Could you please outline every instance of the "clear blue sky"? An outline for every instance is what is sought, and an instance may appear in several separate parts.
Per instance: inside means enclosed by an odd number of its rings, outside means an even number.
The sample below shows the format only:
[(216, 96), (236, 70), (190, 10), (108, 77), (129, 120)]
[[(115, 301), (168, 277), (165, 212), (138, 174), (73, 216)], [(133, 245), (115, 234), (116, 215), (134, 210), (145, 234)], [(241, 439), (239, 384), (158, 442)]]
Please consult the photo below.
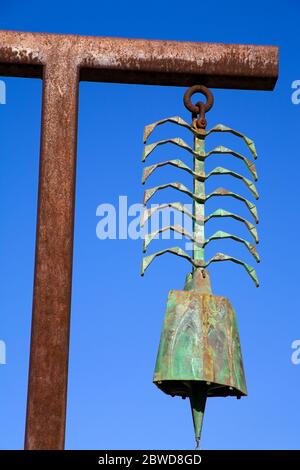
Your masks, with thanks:
[[(206, 449), (299, 449), (299, 389), (300, 367), (291, 363), (291, 342), (300, 338), (299, 277), (299, 140), (300, 107), (291, 103), (291, 82), (300, 78), (300, 56), (298, 51), (300, 6), (296, 0), (277, 5), (270, 1), (219, 1), (194, 4), (185, 2), (97, 1), (74, 2), (54, 0), (50, 2), (11, 0), (0, 4), (0, 29), (232, 43), (274, 44), (280, 46), (280, 77), (275, 92), (215, 90), (215, 107), (208, 115), (209, 127), (220, 122), (240, 130), (255, 140), (259, 155), (258, 163), (260, 199), (258, 205), (261, 222), (259, 226), (261, 263), (257, 269), (262, 286), (257, 290), (241, 268), (227, 263), (214, 266), (210, 269), (214, 293), (228, 296), (234, 305), (238, 318), (249, 396), (241, 400), (216, 398), (208, 401), (201, 446)], [(181, 289), (189, 266), (185, 261), (169, 256), (157, 260), (142, 279), (139, 275), (141, 256), (141, 241), (125, 240), (100, 241), (96, 236), (96, 207), (102, 203), (117, 203), (119, 195), (127, 195), (129, 204), (140, 202), (142, 198), (141, 174), (142, 134), (144, 125), (160, 118), (179, 114), (186, 119), (190, 119), (182, 104), (182, 88), (91, 83), (80, 84), (80, 103), (73, 292), (66, 448), (73, 449), (189, 449), (194, 447), (192, 424), (188, 402), (162, 394), (151, 382), (168, 290), (172, 288)], [(23, 448), (30, 332), (37, 195), (41, 97), (41, 80), (4, 78), (7, 88), (7, 105), (0, 105), (0, 206), (1, 220), (0, 243), (0, 338), (7, 344), (7, 365), (0, 365), (0, 449)], [(215, 242), (208, 253), (224, 250), (250, 261), (245, 250), (229, 242)], [(168, 169), (153, 178), (152, 183), (176, 180), (181, 176), (176, 170)], [(209, 234), (215, 228), (232, 229), (244, 236), (243, 227), (219, 222), (208, 227)], [(209, 144), (229, 144), (241, 151), (240, 142), (220, 136)], [(177, 131), (169, 126), (164, 131), (165, 136), (176, 137)], [(171, 200), (171, 191), (163, 194), (156, 201)], [(154, 249), (174, 243), (156, 241)], [(228, 179), (223, 184), (242, 190)], [(241, 207), (228, 202), (226, 209)], [(156, 159), (170, 154), (160, 151)], [(233, 167), (233, 158), (225, 164)]]

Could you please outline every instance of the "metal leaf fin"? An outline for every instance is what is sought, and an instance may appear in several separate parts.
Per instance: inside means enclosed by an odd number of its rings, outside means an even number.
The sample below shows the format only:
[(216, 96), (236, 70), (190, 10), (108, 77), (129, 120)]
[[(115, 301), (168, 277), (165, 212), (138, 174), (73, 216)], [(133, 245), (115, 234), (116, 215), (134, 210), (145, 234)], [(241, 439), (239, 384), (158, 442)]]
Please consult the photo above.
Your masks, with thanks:
[(144, 127), (144, 135), (143, 140), (145, 144), (156, 127), (168, 122), (181, 126), (191, 131), (193, 131), (193, 129), (191, 125), (190, 125), (180, 117), (178, 116), (174, 116), (172, 117), (166, 118), (155, 122)]
[(247, 272), (255, 283), (256, 287), (259, 287), (259, 281), (257, 277), (255, 269), (249, 265), (238, 259), (223, 253), (218, 253), (212, 257), (205, 265), (205, 267), (208, 267), (211, 263), (216, 262), (227, 261), (231, 261), (244, 267)]
[(211, 197), (220, 196), (230, 196), (245, 203), (253, 217), (256, 223), (258, 223), (258, 217), (257, 210), (255, 204), (254, 204), (245, 198), (237, 194), (227, 190), (223, 188), (218, 188), (207, 196), (206, 195), (206, 200), (210, 199)]
[(174, 138), (162, 140), (144, 146), (144, 150), (143, 154), (142, 161), (145, 161), (152, 152), (159, 146), (164, 145), (170, 143), (186, 150), (194, 156), (198, 158), (200, 158), (199, 154), (194, 151), (192, 147), (191, 147), (182, 139), (178, 137)]
[(150, 233), (145, 235), (144, 240), (143, 246), (143, 250), (145, 253), (149, 245), (158, 234), (165, 232), (169, 230), (180, 234), (194, 242), (195, 242), (195, 240), (192, 233), (190, 233), (184, 229), (181, 225), (171, 225), (156, 230)]
[(217, 209), (212, 213), (205, 218), (205, 223), (209, 221), (209, 220), (213, 218), (224, 217), (229, 217), (241, 222), (245, 224), (248, 229), (250, 233), (253, 237), (256, 243), (259, 241), (258, 236), (257, 230), (254, 224), (250, 223), (249, 221), (242, 217), (236, 214), (227, 211), (222, 209)]
[(157, 205), (154, 207), (149, 208), (144, 210), (144, 211), (141, 217), (141, 227), (143, 227), (148, 219), (156, 212), (160, 210), (162, 210), (166, 208), (172, 208), (186, 215), (195, 220), (195, 217), (182, 203), (178, 202), (173, 202), (171, 203), (166, 203)]
[(207, 179), (211, 176), (218, 175), (229, 175), (234, 177), (243, 181), (248, 188), (256, 199), (260, 199), (259, 198), (258, 192), (255, 185), (252, 181), (238, 173), (228, 169), (221, 167), (217, 167), (211, 171), (206, 175), (206, 179)]
[(178, 159), (173, 159), (175, 160), (170, 160), (162, 162), (149, 166), (146, 167), (143, 172), (142, 183), (143, 184), (144, 184), (150, 175), (158, 168), (168, 165), (170, 165), (186, 171), (190, 174), (194, 176), (194, 172), (193, 171), (190, 167), (180, 160)]
[(153, 196), (156, 192), (166, 188), (172, 188), (182, 192), (192, 198), (192, 199), (201, 203), (205, 202), (203, 196), (202, 198), (197, 196), (192, 192), (184, 185), (178, 182), (173, 182), (175, 183), (169, 183), (161, 185), (151, 188), (147, 189), (144, 193), (144, 205), (148, 204), (147, 203)]
[(225, 154), (229, 154), (243, 161), (252, 175), (255, 181), (257, 181), (257, 173), (255, 164), (252, 161), (241, 154), (229, 148), (222, 146), (218, 146), (213, 149), (205, 154), (206, 158), (211, 155), (216, 154), (220, 154), (224, 155)]
[(196, 266), (196, 264), (193, 260), (184, 250), (179, 247), (171, 247), (173, 248), (168, 248), (155, 253), (147, 256), (143, 258), (142, 263), (141, 275), (143, 276), (146, 270), (155, 258), (160, 256), (166, 253), (169, 253), (174, 254), (187, 260), (194, 266)]
[(254, 159), (257, 159), (257, 153), (255, 145), (253, 140), (249, 138), (240, 132), (233, 129), (227, 126), (220, 124), (218, 124), (208, 131), (207, 130), (207, 135), (208, 135), (214, 132), (225, 132), (230, 133), (238, 137), (243, 139), (250, 151)]
[(260, 260), (259, 255), (258, 253), (255, 246), (246, 240), (238, 236), (222, 231), (217, 231), (211, 236), (207, 239), (206, 239), (204, 243), (204, 247), (209, 243), (214, 240), (227, 239), (231, 239), (240, 243), (244, 244), (250, 253), (259, 264)]

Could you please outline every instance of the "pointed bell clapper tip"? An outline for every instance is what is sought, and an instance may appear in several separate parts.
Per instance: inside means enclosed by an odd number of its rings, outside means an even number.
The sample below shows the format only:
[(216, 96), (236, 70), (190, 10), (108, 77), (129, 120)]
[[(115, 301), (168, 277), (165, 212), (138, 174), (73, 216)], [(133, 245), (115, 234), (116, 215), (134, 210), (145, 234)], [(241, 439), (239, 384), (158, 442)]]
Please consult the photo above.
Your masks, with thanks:
[(204, 415), (207, 396), (207, 386), (205, 382), (201, 381), (190, 381), (191, 388), (190, 401), (193, 420), (195, 434), (196, 444), (196, 449), (199, 449), (202, 428)]

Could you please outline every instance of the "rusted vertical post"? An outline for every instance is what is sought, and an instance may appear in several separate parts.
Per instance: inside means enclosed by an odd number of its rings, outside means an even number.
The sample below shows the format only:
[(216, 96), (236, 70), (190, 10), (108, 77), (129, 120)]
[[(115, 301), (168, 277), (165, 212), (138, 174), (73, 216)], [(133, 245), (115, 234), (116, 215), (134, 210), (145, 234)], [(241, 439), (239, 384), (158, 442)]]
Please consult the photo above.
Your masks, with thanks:
[(31, 346), (25, 446), (26, 449), (64, 449), (66, 406), (71, 294), (74, 215), (77, 125), (78, 89), (78, 75), (73, 62), (60, 61), (54, 56), (44, 69), (39, 191), (36, 249)]

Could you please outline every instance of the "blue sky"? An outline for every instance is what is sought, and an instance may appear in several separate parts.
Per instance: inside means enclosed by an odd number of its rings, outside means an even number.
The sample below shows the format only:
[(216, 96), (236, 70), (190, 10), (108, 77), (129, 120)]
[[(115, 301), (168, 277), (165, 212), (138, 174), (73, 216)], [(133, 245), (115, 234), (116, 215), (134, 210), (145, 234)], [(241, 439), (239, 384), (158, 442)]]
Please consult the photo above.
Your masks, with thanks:
[[(216, 398), (208, 401), (203, 431), (202, 448), (207, 449), (299, 449), (299, 387), (300, 367), (291, 363), (291, 343), (300, 338), (299, 281), (299, 139), (300, 107), (291, 103), (291, 83), (300, 78), (300, 59), (298, 47), (300, 5), (297, 1), (286, 1), (280, 6), (268, 1), (253, 0), (250, 4), (233, 1), (194, 5), (181, 2), (94, 1), (76, 2), (54, 0), (42, 6), (38, 1), (12, 1), (1, 4), (0, 29), (129, 37), (235, 43), (273, 44), (280, 46), (280, 76), (275, 92), (215, 90), (215, 106), (208, 116), (209, 128), (220, 122), (237, 129), (254, 139), (258, 151), (260, 235), (259, 249), (262, 261), (257, 270), (262, 285), (257, 290), (241, 268), (226, 262), (210, 269), (214, 293), (230, 297), (237, 313), (249, 396), (241, 400)], [(140, 240), (100, 240), (96, 237), (97, 207), (103, 203), (117, 204), (120, 195), (128, 196), (128, 205), (142, 201), (141, 173), (142, 135), (144, 125), (175, 114), (190, 119), (182, 104), (183, 88), (90, 83), (80, 84), (78, 152), (74, 266), (66, 449), (190, 449), (194, 447), (192, 423), (188, 402), (162, 394), (151, 382), (168, 291), (173, 288), (181, 289), (189, 266), (185, 261), (169, 256), (156, 260), (143, 279), (139, 275), (142, 244)], [(0, 105), (0, 206), (1, 220), (0, 243), (0, 340), (6, 341), (7, 365), (0, 365), (0, 449), (22, 448), (25, 418), (33, 275), (41, 104), (41, 80), (3, 78), (7, 91), (7, 105)], [(231, 242), (215, 242), (207, 252), (225, 250), (250, 261), (245, 249)], [(168, 168), (153, 178), (152, 183), (176, 180), (181, 174)], [(208, 235), (216, 228), (247, 234), (238, 226), (219, 222), (208, 227)], [(221, 144), (243, 149), (237, 139), (213, 138), (208, 146)], [(167, 126), (155, 136), (176, 137), (177, 129)], [(156, 241), (153, 249), (170, 246), (172, 241)], [(172, 193), (167, 191), (155, 201), (171, 200)], [(228, 179), (222, 183), (238, 190), (243, 188)], [(164, 159), (174, 153), (160, 151), (156, 160)], [(238, 210), (240, 206), (228, 202), (225, 208)], [(225, 165), (234, 167), (233, 159)], [(244, 167), (235, 167), (245, 174)]]

